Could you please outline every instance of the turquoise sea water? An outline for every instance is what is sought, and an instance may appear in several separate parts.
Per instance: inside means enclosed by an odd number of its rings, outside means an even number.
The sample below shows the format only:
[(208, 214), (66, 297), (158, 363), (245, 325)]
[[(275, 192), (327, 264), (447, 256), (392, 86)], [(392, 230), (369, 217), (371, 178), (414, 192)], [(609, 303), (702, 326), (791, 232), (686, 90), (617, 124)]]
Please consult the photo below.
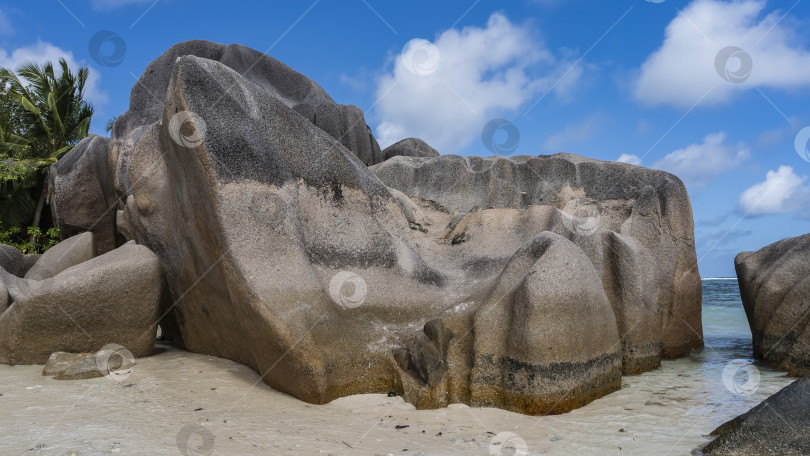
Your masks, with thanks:
[(704, 335), (706, 346), (729, 353), (735, 353), (743, 357), (751, 355), (751, 334), (749, 326), (740, 297), (738, 283), (736, 278), (709, 278), (702, 280), (703, 290), (703, 317)]

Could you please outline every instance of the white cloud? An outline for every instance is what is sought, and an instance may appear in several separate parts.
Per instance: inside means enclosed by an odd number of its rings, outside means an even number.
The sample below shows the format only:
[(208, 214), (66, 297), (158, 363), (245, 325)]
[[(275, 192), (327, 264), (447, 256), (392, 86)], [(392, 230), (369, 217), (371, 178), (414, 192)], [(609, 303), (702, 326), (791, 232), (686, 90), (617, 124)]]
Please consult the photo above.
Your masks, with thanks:
[(633, 165), (641, 166), (642, 162), (641, 158), (636, 155), (632, 154), (621, 154), (616, 161), (618, 162), (627, 163)]
[[(582, 71), (575, 69), (560, 79), (569, 67), (533, 39), (530, 27), (514, 25), (503, 14), (495, 13), (489, 19), (485, 27), (467, 27), (461, 30), (451, 29), (440, 34), (433, 44), (423, 40), (413, 40), (393, 62), (393, 68), (378, 79), (377, 89), (379, 122), (376, 131), (380, 144), (384, 147), (408, 136), (420, 137), (445, 154), (465, 147), (480, 136), (482, 127), (492, 118), (504, 116), (553, 87), (554, 95), (569, 94)], [(542, 66), (544, 77), (535, 77), (531, 74)]]
[(736, 167), (750, 157), (750, 152), (744, 145), (730, 146), (725, 144), (726, 135), (723, 131), (705, 136), (703, 143), (697, 144), (691, 144), (684, 148), (674, 151), (652, 165), (653, 168), (661, 169), (674, 174), (683, 180), (685, 184), (699, 187), (709, 184), (713, 178)]
[(740, 209), (746, 214), (754, 216), (758, 215), (777, 214), (801, 210), (805, 211), (810, 202), (810, 188), (803, 186), (808, 176), (800, 176), (794, 173), (793, 168), (789, 166), (780, 166), (776, 172), (771, 170), (767, 172), (765, 181), (756, 184), (742, 192), (739, 198)]
[[(39, 41), (36, 44), (15, 49), (10, 52), (0, 47), (0, 67), (15, 70), (24, 63), (29, 62), (34, 62), (42, 64), (48, 60), (54, 64), (54, 68), (58, 71), (57, 61), (61, 58), (65, 58), (74, 74), (78, 70), (82, 63), (76, 59), (71, 51), (64, 50), (50, 43)], [(90, 67), (88, 79), (85, 86), (85, 99), (96, 105), (101, 105), (107, 102), (109, 96), (99, 88), (100, 77), (99, 72)]]
[(107, 11), (122, 7), (133, 5), (142, 5), (149, 4), (155, 0), (93, 0), (93, 8), (97, 10), (107, 10)]
[[(760, 18), (766, 2), (762, 0), (695, 0), (667, 25), (664, 43), (642, 64), (639, 77), (635, 82), (635, 95), (638, 100), (650, 104), (668, 104), (680, 107), (690, 107), (707, 93), (702, 103), (718, 103), (729, 100), (734, 94), (744, 90), (760, 87), (787, 89), (810, 85), (810, 53), (795, 42), (795, 35), (785, 20), (780, 22), (783, 12), (777, 10)], [(715, 60), (720, 50), (734, 45), (749, 54), (752, 60), (750, 75), (744, 82), (735, 83), (724, 80), (715, 68)], [(732, 72), (740, 70), (742, 63), (738, 58), (730, 58), (725, 68)]]
[(568, 126), (559, 132), (548, 137), (544, 143), (544, 148), (549, 151), (554, 152), (562, 152), (565, 147), (572, 144), (580, 144), (588, 141), (595, 135), (599, 128), (601, 119), (601, 116), (592, 116), (579, 123)]

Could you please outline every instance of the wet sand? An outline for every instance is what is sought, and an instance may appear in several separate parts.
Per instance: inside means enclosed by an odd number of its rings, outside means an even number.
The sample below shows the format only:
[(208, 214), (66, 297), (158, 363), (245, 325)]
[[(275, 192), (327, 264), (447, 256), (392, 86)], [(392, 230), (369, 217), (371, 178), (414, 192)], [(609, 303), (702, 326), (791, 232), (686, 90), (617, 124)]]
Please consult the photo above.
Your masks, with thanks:
[[(254, 371), (228, 360), (199, 355), (161, 346), (159, 354), (138, 360), (129, 373), (115, 380), (107, 377), (88, 380), (60, 381), (41, 375), (42, 366), (0, 366), (0, 455), (207, 455), (469, 455), (514, 454), (514, 444), (523, 440), (530, 455), (592, 454), (597, 455), (684, 455), (710, 439), (706, 435), (723, 422), (747, 410), (794, 380), (760, 365), (759, 387), (750, 395), (733, 394), (723, 385), (723, 369), (728, 359), (709, 348), (688, 358), (665, 362), (660, 369), (637, 376), (625, 376), (622, 389), (568, 414), (535, 418), (500, 410), (454, 405), (446, 409), (418, 411), (400, 398), (376, 394), (347, 397), (322, 406), (307, 404), (263, 385)], [(496, 443), (515, 434), (502, 448)]]

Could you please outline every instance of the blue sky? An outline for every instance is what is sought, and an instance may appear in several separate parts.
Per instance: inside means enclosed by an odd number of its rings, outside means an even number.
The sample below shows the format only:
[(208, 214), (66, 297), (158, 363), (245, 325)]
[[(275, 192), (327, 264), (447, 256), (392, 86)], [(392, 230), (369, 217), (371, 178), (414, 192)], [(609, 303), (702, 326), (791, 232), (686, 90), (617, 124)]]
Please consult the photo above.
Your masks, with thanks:
[[(15, 66), (27, 59), (54, 59), (64, 54), (73, 65), (89, 65), (93, 74), (88, 95), (97, 108), (92, 131), (102, 135), (105, 120), (126, 111), (131, 87), (148, 63), (176, 42), (193, 39), (242, 44), (264, 51), (317, 81), (340, 103), (359, 105), (383, 146), (404, 136), (421, 136), (442, 152), (464, 155), (491, 155), (480, 136), (488, 120), (499, 118), (510, 121), (521, 135), (515, 154), (575, 153), (604, 160), (623, 160), (672, 171), (685, 181), (693, 204), (699, 264), (702, 276), (733, 276), (733, 256), (740, 251), (757, 249), (779, 239), (810, 232), (810, 163), (804, 139), (810, 132), (810, 71), (810, 1), (720, 0), (519, 0), (508, 2), (489, 0), (391, 2), (382, 0), (227, 2), (180, 0), (115, 0), (0, 2), (0, 66)], [(111, 31), (99, 50), (91, 49), (94, 36), (103, 31)], [(127, 46), (120, 59), (111, 58), (122, 42)]]

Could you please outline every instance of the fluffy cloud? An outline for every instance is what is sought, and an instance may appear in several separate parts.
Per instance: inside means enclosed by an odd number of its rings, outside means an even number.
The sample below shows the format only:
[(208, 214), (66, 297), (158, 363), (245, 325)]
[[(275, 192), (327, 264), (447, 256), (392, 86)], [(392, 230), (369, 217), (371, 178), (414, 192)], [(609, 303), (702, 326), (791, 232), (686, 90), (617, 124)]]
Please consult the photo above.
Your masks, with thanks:
[[(734, 93), (756, 87), (791, 88), (810, 85), (810, 53), (795, 42), (795, 35), (780, 18), (785, 13), (776, 11), (762, 17), (765, 0), (735, 0), (731, 1), (695, 0), (667, 25), (664, 43), (641, 66), (640, 75), (635, 82), (635, 95), (638, 100), (650, 104), (667, 104), (688, 108), (704, 96), (702, 103), (718, 103), (730, 99)], [(716, 69), (716, 60), (720, 50), (734, 45), (745, 52), (728, 59), (720, 59), (721, 69)], [(743, 82), (729, 82), (721, 77), (719, 71), (739, 72)], [(750, 75), (745, 79), (745, 63), (746, 53), (751, 59)]]
[(621, 156), (615, 161), (619, 162), (626, 163), (634, 165), (641, 166), (642, 162), (641, 158), (636, 155), (632, 154), (625, 154), (627, 153), (619, 155)]
[[(56, 67), (57, 63), (60, 58), (65, 58), (73, 72), (77, 71), (83, 62), (77, 61), (71, 51), (64, 50), (50, 43), (40, 41), (33, 45), (15, 49), (10, 52), (5, 49), (0, 48), (0, 67), (15, 70), (24, 63), (29, 62), (35, 62), (41, 64), (47, 61), (52, 62)], [(99, 105), (106, 103), (108, 99), (106, 92), (102, 91), (99, 86), (100, 78), (98, 71), (91, 68), (89, 76), (85, 86), (85, 98), (92, 103)]]
[(703, 143), (690, 145), (682, 149), (676, 150), (652, 165), (653, 168), (661, 169), (674, 174), (683, 180), (685, 184), (698, 187), (707, 185), (718, 175), (733, 169), (750, 156), (749, 150), (742, 145), (730, 146), (725, 144), (726, 135), (723, 131), (705, 136)]
[(810, 203), (810, 188), (803, 186), (808, 176), (798, 176), (791, 166), (780, 166), (777, 171), (768, 171), (764, 182), (757, 183), (743, 192), (739, 198), (740, 211), (752, 216), (784, 213), (796, 211), (805, 211), (799, 215), (807, 216), (807, 208)]
[[(467, 27), (461, 30), (451, 29), (440, 34), (433, 44), (425, 40), (412, 40), (393, 61), (393, 68), (379, 78), (377, 88), (379, 124), (375, 130), (382, 147), (409, 136), (419, 136), (444, 153), (460, 150), (479, 137), (486, 122), (493, 118), (502, 116), (547, 91), (560, 95), (572, 90), (581, 70), (567, 71), (570, 67), (533, 40), (529, 27), (514, 25), (501, 13), (495, 13), (489, 19), (485, 27)], [(531, 73), (543, 69), (544, 77), (534, 77)]]

